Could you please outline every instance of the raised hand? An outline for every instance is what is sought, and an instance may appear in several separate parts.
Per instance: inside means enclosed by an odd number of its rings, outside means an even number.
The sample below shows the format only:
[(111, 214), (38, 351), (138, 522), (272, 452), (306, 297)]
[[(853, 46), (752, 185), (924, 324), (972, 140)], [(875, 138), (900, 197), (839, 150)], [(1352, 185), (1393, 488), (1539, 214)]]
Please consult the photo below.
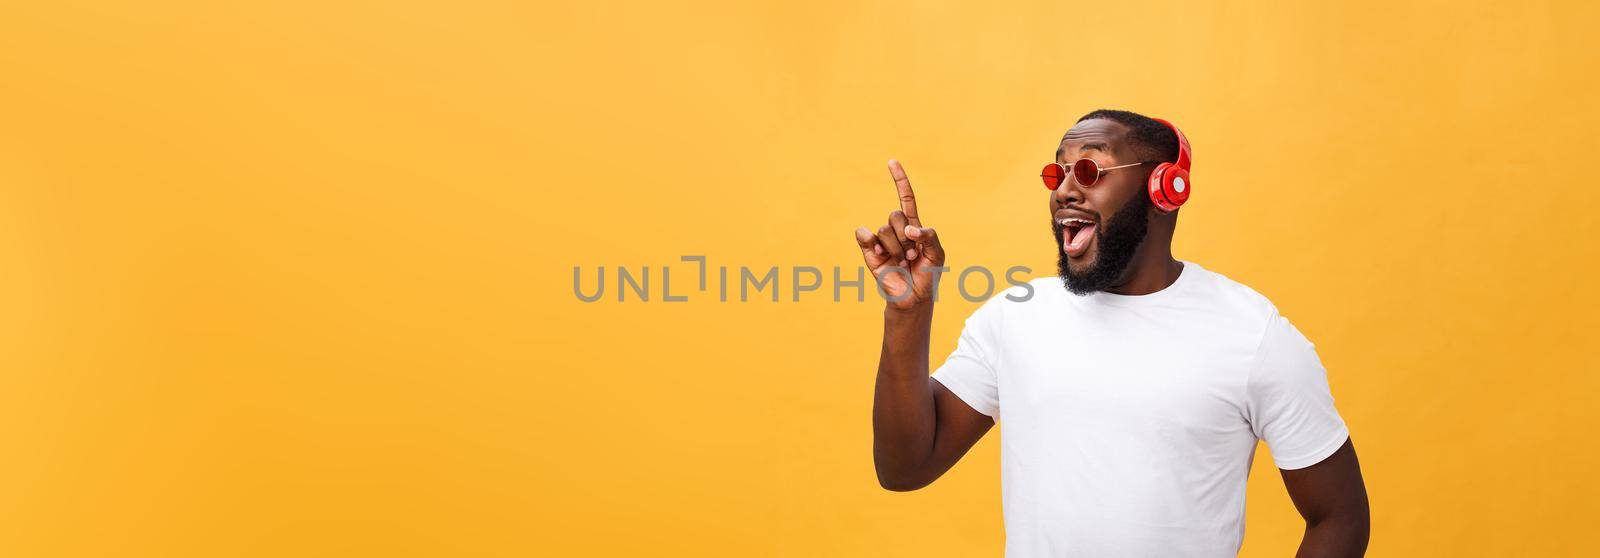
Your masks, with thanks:
[(889, 307), (900, 310), (911, 310), (933, 302), (935, 269), (944, 265), (945, 253), (934, 229), (922, 226), (911, 184), (899, 162), (891, 159), (888, 166), (900, 200), (900, 209), (889, 213), (887, 225), (878, 227), (875, 232), (865, 227), (856, 229), (855, 237), (866, 264), (889, 298)]

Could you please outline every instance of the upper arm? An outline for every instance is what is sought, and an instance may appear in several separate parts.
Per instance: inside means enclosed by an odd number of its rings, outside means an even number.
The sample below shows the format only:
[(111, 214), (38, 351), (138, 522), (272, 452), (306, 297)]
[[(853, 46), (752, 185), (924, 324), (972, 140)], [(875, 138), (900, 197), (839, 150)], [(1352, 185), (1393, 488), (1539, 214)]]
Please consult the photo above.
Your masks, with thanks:
[(931, 475), (926, 482), (931, 482), (949, 469), (980, 439), (996, 424), (992, 418), (979, 412), (968, 405), (938, 381), (930, 379), (933, 384), (937, 429), (933, 446), (925, 470)]
[(1348, 429), (1335, 408), (1326, 373), (1311, 343), (1282, 316), (1274, 316), (1262, 339), (1248, 383), (1248, 405), (1250, 424), (1259, 438), (1266, 441), (1281, 472), (1289, 496), (1308, 525), (1306, 540), (1302, 541), (1300, 556), (1360, 555), (1366, 545), (1370, 522), (1366, 490)]
[(980, 439), (992, 428), (999, 410), (998, 365), (996, 358), (1000, 338), (995, 332), (998, 308), (992, 300), (968, 317), (955, 349), (946, 360), (928, 379), (934, 399), (935, 431), (932, 447), (917, 471), (916, 488), (933, 482), (954, 465)]
[(1273, 316), (1264, 332), (1247, 381), (1247, 419), (1255, 435), (1266, 442), (1279, 469), (1301, 469), (1320, 463), (1339, 450), (1349, 437), (1349, 432), (1334, 403), (1326, 373), (1312, 344), (1282, 316)]
[(1310, 526), (1329, 520), (1343, 520), (1358, 523), (1364, 530), (1369, 518), (1368, 499), (1353, 443), (1347, 438), (1341, 447), (1321, 462), (1304, 468), (1280, 471), (1291, 500)]

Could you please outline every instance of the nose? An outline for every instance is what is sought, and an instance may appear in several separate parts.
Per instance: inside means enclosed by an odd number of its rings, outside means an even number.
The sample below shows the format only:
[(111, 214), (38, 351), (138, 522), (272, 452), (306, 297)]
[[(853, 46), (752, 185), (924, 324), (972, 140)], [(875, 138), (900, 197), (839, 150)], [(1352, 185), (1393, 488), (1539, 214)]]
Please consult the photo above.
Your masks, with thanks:
[(1071, 204), (1081, 204), (1084, 200), (1084, 193), (1082, 188), (1078, 183), (1072, 173), (1068, 172), (1067, 176), (1060, 186), (1052, 192), (1053, 198), (1057, 204), (1063, 206)]

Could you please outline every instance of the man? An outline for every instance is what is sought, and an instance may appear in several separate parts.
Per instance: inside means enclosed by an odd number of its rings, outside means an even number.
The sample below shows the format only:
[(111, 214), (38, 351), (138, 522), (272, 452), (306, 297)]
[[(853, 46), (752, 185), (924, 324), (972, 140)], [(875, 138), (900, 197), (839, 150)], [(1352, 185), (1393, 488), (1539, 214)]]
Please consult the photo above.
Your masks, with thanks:
[(888, 163), (902, 204), (875, 233), (863, 227), (855, 235), (865, 260), (888, 296), (873, 415), (875, 464), (881, 485), (895, 491), (916, 490), (943, 475), (998, 419), (1006, 425), (1001, 442), (1007, 556), (1235, 556), (1242, 544), (1246, 483), (1257, 439), (1266, 441), (1306, 528), (1298, 556), (1363, 556), (1368, 538), (1368, 502), (1357, 458), (1312, 345), (1261, 294), (1191, 262), (1175, 260), (1170, 251), (1178, 210), (1154, 203), (1146, 181), (1161, 162), (1178, 163), (1180, 133), (1164, 122), (1125, 111), (1099, 110), (1084, 116), (1063, 138), (1055, 155), (1062, 171), (1047, 201), (1061, 277), (1036, 279), (989, 300), (968, 318), (955, 351), (930, 378), (928, 349), (936, 272), (947, 256), (934, 229), (923, 226), (908, 178), (897, 161)]

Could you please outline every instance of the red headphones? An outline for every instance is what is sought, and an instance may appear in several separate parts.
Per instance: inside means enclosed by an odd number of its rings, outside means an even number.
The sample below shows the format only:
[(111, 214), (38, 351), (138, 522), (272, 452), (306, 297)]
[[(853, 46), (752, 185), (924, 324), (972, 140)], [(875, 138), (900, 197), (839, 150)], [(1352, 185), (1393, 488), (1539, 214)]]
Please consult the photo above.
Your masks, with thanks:
[(1184, 134), (1174, 124), (1162, 119), (1153, 119), (1171, 128), (1175, 134), (1179, 145), (1179, 155), (1176, 163), (1160, 163), (1150, 174), (1148, 182), (1148, 191), (1150, 199), (1157, 209), (1163, 213), (1169, 213), (1176, 210), (1187, 201), (1190, 196), (1192, 187), (1189, 174), (1192, 160), (1191, 148)]

